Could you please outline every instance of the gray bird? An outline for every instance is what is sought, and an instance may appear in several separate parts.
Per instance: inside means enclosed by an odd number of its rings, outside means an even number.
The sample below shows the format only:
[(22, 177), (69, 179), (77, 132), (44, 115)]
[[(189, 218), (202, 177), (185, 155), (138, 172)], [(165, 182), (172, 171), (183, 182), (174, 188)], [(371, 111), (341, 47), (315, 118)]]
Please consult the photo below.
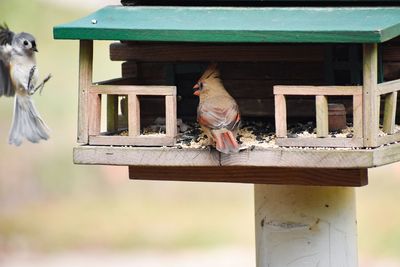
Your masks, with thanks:
[(36, 86), (39, 74), (36, 65), (35, 53), (38, 52), (35, 38), (31, 34), (23, 32), (16, 34), (8, 29), (8, 25), (0, 25), (0, 96), (14, 97), (14, 111), (11, 129), (9, 135), (9, 144), (13, 144), (19, 146), (25, 138), (34, 144), (42, 140), (47, 140), (49, 137), (49, 129), (43, 121), (35, 107), (31, 96), (39, 89), (41, 90), (46, 82), (50, 79), (50, 75), (38, 86)]

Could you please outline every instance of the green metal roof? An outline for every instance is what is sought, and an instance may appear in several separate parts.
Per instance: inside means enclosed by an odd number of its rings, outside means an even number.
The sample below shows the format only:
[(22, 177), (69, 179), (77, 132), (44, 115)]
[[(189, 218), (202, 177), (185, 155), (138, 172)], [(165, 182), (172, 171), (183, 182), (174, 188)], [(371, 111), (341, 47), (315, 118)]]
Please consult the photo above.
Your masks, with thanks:
[(117, 6), (108, 6), (88, 16), (67, 24), (64, 24), (54, 27), (54, 39), (119, 40), (146, 41), (206, 42), (290, 42), (297, 43), (301, 42), (324, 43), (378, 43), (386, 41), (400, 35), (400, 7), (340, 7), (326, 8), (304, 7), (198, 7), (134, 6), (127, 7)]

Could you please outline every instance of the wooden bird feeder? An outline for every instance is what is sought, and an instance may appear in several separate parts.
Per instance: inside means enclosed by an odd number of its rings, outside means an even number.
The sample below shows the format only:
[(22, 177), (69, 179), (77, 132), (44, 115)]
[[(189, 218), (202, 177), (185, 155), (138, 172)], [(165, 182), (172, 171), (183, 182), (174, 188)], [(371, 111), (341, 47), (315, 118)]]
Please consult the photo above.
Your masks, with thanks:
[[(207, 1), (184, 0), (172, 2), (125, 0), (122, 6), (108, 6), (84, 18), (54, 28), (54, 38), (80, 40), (78, 147), (74, 148), (74, 163), (81, 164), (117, 165), (129, 166), (129, 177), (136, 179), (255, 183), (255, 193), (257, 260), (257, 267), (300, 266), (357, 266), (357, 249), (354, 187), (367, 185), (367, 169), (395, 162), (400, 159), (400, 120), (399, 112), (396, 108), (400, 82), (400, 7), (391, 6), (395, 1), (336, 1), (326, 8), (323, 1), (302, 1), (288, 2), (283, 0)], [(267, 139), (273, 144), (266, 147), (258, 138), (252, 146), (246, 146), (237, 154), (222, 154), (213, 149), (181, 145), (182, 133), (177, 131), (178, 122), (195, 122), (197, 99), (192, 94), (192, 87), (210, 62), (217, 62), (224, 85), (239, 104), (243, 121), (262, 121), (261, 131), (269, 125), (273, 132)], [(110, 60), (121, 61), (122, 77), (102, 82), (92, 82), (93, 44), (94, 40), (113, 40), (110, 49)], [(345, 105), (348, 127), (345, 134), (330, 132), (328, 108), (329, 103)], [(145, 128), (153, 123), (158, 116), (165, 127), (156, 134), (146, 134)], [(294, 131), (293, 125), (308, 125), (308, 135)], [(101, 116), (107, 116), (106, 130), (101, 129)], [(108, 107), (105, 115), (101, 111), (101, 105)]]

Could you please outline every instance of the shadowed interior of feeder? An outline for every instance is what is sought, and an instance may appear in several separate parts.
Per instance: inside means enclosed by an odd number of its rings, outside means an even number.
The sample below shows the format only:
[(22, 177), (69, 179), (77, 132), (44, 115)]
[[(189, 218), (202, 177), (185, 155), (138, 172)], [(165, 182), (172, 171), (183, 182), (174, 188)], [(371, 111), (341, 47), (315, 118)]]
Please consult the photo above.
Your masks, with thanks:
[[(242, 117), (242, 125), (238, 137), (239, 143), (245, 143), (266, 144), (274, 146), (275, 118), (275, 111), (273, 85), (362, 85), (362, 46), (357, 44), (321, 45), (311, 44), (305, 47), (302, 45), (289, 45), (290, 52), (288, 56), (288, 45), (284, 45), (281, 51), (277, 49), (276, 54), (270, 58), (248, 61), (228, 50), (226, 54), (227, 59), (218, 62), (221, 78), (225, 87), (238, 103)], [(189, 55), (186, 60), (185, 55), (163, 54), (160, 61), (146, 60), (146, 55), (134, 55), (130, 54), (129, 46), (136, 43), (124, 42), (126, 43), (111, 45), (111, 59), (122, 61), (122, 79), (115, 80), (111, 84), (128, 85), (172, 85), (177, 87), (178, 140), (177, 145), (193, 146), (193, 142), (207, 145), (206, 139), (202, 134), (196, 120), (198, 97), (193, 95), (193, 86), (211, 61), (194, 61), (195, 55)], [(288, 128), (288, 138), (295, 138), (301, 136), (316, 136), (316, 123), (315, 96), (286, 96)], [(140, 112), (141, 134), (165, 134), (165, 101), (163, 96), (140, 96)], [(400, 78), (400, 56), (394, 55), (391, 48), (400, 45), (400, 41), (396, 39), (380, 47), (379, 62), (379, 82)], [(353, 108), (353, 100), (351, 96), (328, 96), (328, 103), (343, 104), (345, 108), (347, 127), (329, 133), (330, 137), (341, 137), (352, 138)], [(128, 135), (127, 102), (127, 97), (118, 97), (118, 127), (106, 134)], [(384, 110), (384, 100), (382, 99), (381, 110)], [(174, 56), (180, 60), (173, 60)], [(400, 116), (396, 116), (398, 123)], [(280, 45), (274, 45), (275, 49)]]

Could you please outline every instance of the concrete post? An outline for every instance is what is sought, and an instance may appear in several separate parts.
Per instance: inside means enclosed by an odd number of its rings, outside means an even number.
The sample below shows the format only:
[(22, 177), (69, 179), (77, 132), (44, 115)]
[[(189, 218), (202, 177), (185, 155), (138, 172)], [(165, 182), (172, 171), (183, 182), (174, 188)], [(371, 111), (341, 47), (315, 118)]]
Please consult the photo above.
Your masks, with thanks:
[(255, 185), (256, 247), (257, 267), (354, 267), (358, 266), (357, 253), (357, 229), (355, 197), (355, 189), (350, 187), (291, 186), (269, 185)]

